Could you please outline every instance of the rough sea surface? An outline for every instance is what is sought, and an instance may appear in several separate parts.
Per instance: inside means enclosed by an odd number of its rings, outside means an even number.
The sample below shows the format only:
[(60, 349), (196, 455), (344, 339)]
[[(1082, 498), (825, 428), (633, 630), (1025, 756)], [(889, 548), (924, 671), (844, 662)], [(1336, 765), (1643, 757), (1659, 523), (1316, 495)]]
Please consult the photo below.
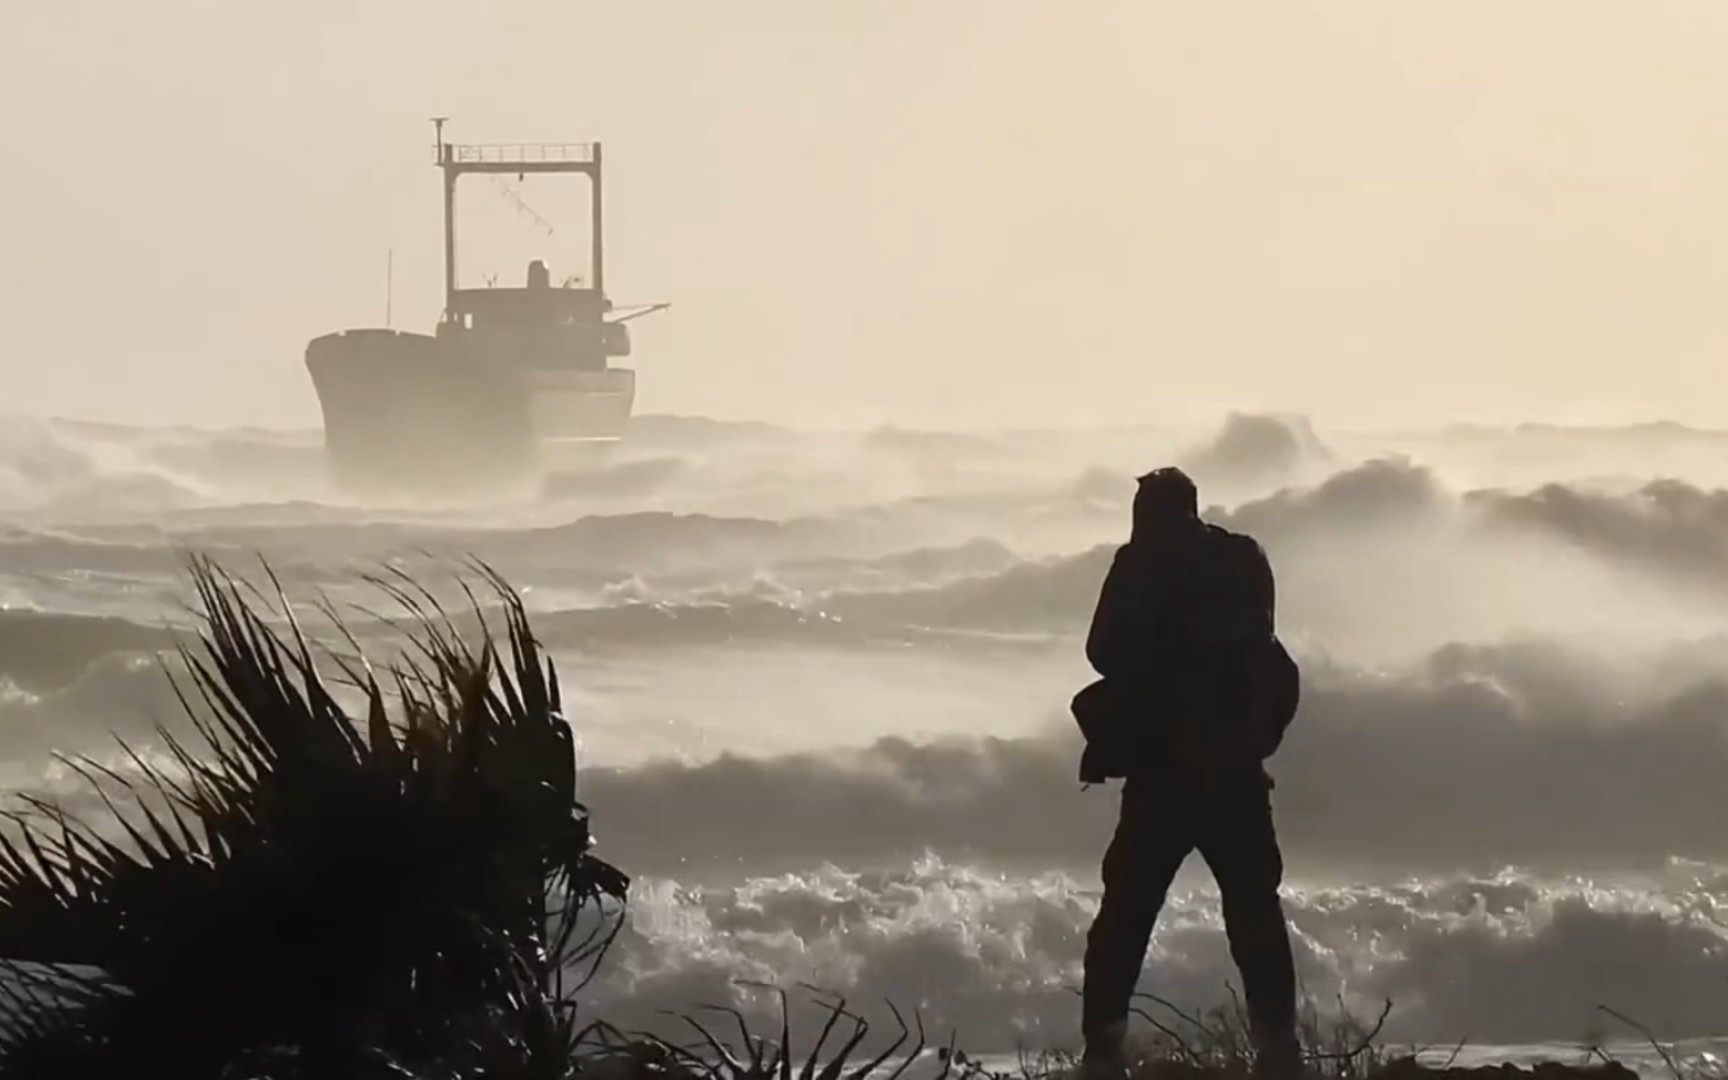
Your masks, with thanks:
[[(354, 505), (325, 482), (317, 432), (152, 430), (0, 417), (0, 782), (79, 797), (52, 752), (111, 753), (113, 733), (140, 740), (178, 711), (158, 656), (190, 622), (185, 557), (197, 551), (248, 574), (266, 557), (297, 603), (329, 603), (385, 649), (389, 604), (364, 576), (401, 569), (456, 601), (465, 558), (483, 558), (522, 591), (564, 677), (602, 852), (638, 879), (627, 926), (590, 996), (592, 1012), (627, 1027), (668, 1025), (665, 1012), (723, 1003), (769, 1018), (779, 1006), (751, 981), (823, 987), (868, 1008), (889, 998), (980, 1054), (1075, 1043), (1080, 955), (1116, 794), (1079, 788), (1068, 697), (1089, 678), (1079, 644), (1138, 471), (1180, 461), (1199, 477), (1211, 519), (1259, 536), (1279, 573), (1281, 630), (1305, 666), (1305, 704), (1274, 767), (1300, 973), (1315, 1008), (1372, 1017), (1391, 998), (1386, 1037), (1414, 1044), (1557, 1048), (1642, 1037), (1599, 1007), (1633, 1017), (1662, 1039), (1709, 1039), (1728, 1028), (1728, 434), (1677, 427), (1460, 429), (1398, 433), (1317, 431), (1298, 417), (1198, 418), (1189, 430), (820, 433), (688, 419), (647, 417), (612, 458), (480, 506)], [(1210, 884), (1196, 859), (1160, 926), (1143, 988), (1189, 1005), (1227, 1001), (1231, 969)]]

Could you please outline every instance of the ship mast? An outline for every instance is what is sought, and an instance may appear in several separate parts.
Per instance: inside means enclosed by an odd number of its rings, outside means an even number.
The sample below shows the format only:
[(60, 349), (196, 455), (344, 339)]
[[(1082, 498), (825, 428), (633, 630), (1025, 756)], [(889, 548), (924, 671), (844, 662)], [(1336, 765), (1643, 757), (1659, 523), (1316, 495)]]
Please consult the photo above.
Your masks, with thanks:
[(445, 290), (444, 318), (449, 318), (453, 309), (456, 284), (455, 271), (454, 185), (456, 176), (449, 168), (449, 157), (443, 137), (443, 128), (449, 117), (434, 117), (436, 162), (444, 169), (444, 266)]

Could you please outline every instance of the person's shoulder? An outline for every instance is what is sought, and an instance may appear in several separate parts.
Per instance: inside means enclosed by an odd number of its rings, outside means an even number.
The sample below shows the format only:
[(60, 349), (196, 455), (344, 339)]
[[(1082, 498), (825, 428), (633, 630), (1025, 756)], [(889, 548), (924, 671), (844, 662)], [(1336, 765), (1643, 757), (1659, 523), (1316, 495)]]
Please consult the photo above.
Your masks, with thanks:
[(1206, 523), (1205, 527), (1209, 541), (1222, 551), (1239, 558), (1267, 561), (1267, 556), (1264, 547), (1257, 539), (1245, 533), (1234, 531), (1214, 523)]
[(1205, 522), (1203, 526), (1208, 537), (1215, 542), (1228, 545), (1247, 548), (1260, 548), (1259, 541), (1247, 533), (1239, 532), (1213, 522)]
[(1143, 545), (1125, 543), (1116, 547), (1111, 557), (1110, 568), (1115, 575), (1132, 577), (1137, 579), (1157, 570), (1160, 560)]

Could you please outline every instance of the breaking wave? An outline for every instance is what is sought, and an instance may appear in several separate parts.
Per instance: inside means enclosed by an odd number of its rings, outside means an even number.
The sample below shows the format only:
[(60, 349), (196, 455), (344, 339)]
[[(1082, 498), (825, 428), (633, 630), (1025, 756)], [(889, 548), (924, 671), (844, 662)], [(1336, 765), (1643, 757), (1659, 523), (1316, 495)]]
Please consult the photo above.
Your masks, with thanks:
[(111, 657), (153, 653), (172, 649), (177, 640), (170, 631), (142, 626), (123, 619), (110, 617), (69, 615), (22, 610), (0, 610), (0, 678), (27, 692), (40, 692), (62, 688), (78, 681), (96, 664)]
[[(882, 1000), (919, 1010), (931, 1032), (957, 1031), (969, 1050), (1000, 1054), (1024, 1047), (1076, 1046), (1081, 954), (1097, 891), (1067, 875), (1004, 876), (931, 857), (891, 871), (859, 872), (830, 867), (716, 887), (687, 887), (668, 877), (639, 881), (628, 927), (592, 1000), (597, 1014), (628, 1027), (665, 1028), (664, 1012), (688, 1012), (694, 1003), (737, 1006), (765, 1029), (777, 1024), (778, 1002), (737, 980), (810, 985), (847, 996), (853, 1007), (886, 1024)], [(1640, 881), (1606, 882), (1514, 872), (1410, 881), (1396, 886), (1346, 885), (1292, 888), (1286, 896), (1303, 992), (1326, 1014), (1341, 1003), (1355, 1015), (1372, 1018), (1386, 998), (1396, 1003), (1384, 1036), (1393, 1041), (1434, 1044), (1547, 1042), (1581, 1044), (1604, 1036), (1600, 1005), (1646, 1020), (1661, 1038), (1693, 1038), (1717, 1034), (1728, 1011), (1728, 947), (1723, 926), (1728, 877), (1714, 867), (1675, 863)], [(1223, 936), (1215, 892), (1203, 887), (1176, 892), (1159, 926), (1142, 989), (1189, 1007), (1225, 1004), (1236, 977)]]
[[(1728, 862), (1728, 786), (1728, 682), (1721, 678), (1728, 640), (1628, 663), (1545, 644), (1446, 648), (1406, 670), (1374, 671), (1309, 664), (1304, 704), (1274, 768), (1281, 829), (1296, 864), (1345, 872), (1490, 870), (1504, 862), (1558, 868), (1646, 866), (1673, 855)], [(588, 770), (587, 795), (607, 826), (607, 844), (623, 864), (664, 873), (808, 865), (830, 859), (852, 866), (893, 864), (929, 851), (948, 859), (1018, 866), (1090, 864), (1114, 806), (1107, 791), (1080, 791), (1074, 779), (1079, 740), (1064, 712), (1071, 687), (1052, 684), (1047, 700), (1028, 703), (1028, 736), (927, 741), (887, 738), (857, 751), (651, 764), (637, 768)]]

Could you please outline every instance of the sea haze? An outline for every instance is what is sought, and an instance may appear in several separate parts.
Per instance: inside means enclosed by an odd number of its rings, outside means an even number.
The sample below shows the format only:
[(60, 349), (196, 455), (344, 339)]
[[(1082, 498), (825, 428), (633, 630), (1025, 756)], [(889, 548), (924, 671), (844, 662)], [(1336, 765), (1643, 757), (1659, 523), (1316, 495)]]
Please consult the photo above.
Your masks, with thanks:
[[(1553, 1044), (1603, 1035), (1604, 1004), (1674, 1039), (1715, 1036), (1728, 1027), (1728, 786), (1724, 785), (1728, 636), (1728, 434), (1669, 425), (1592, 429), (1537, 426), (1374, 433), (1316, 430), (1299, 417), (1235, 416), (1178, 430), (808, 432), (686, 418), (646, 417), (608, 463), (481, 506), (355, 505), (325, 485), (316, 432), (128, 428), (15, 417), (0, 419), (0, 691), (5, 785), (82, 799), (51, 752), (111, 753), (111, 732), (144, 741), (178, 710), (158, 657), (192, 627), (184, 559), (200, 551), (247, 575), (266, 557), (295, 602), (333, 605), (371, 646), (392, 648), (387, 601), (363, 576), (400, 569), (457, 603), (465, 559), (482, 558), (521, 591), (561, 668), (602, 853), (637, 877), (630, 916), (589, 1007), (625, 1027), (666, 1024), (661, 1011), (723, 1002), (766, 1015), (778, 1006), (748, 980), (814, 984), (868, 1003), (891, 998), (983, 1053), (1074, 1042), (1081, 952), (1116, 796), (1079, 787), (1068, 698), (1089, 677), (1079, 645), (1139, 470), (1178, 461), (1199, 477), (1209, 518), (1262, 539), (1279, 575), (1280, 629), (1305, 666), (1305, 703), (1274, 769), (1301, 979), (1317, 1006), (1371, 1014), (1392, 998), (1391, 1037), (1430, 1043)], [(1231, 968), (1209, 882), (1197, 864), (1181, 881), (1156, 939), (1145, 988), (1191, 1004), (1225, 1000)]]

